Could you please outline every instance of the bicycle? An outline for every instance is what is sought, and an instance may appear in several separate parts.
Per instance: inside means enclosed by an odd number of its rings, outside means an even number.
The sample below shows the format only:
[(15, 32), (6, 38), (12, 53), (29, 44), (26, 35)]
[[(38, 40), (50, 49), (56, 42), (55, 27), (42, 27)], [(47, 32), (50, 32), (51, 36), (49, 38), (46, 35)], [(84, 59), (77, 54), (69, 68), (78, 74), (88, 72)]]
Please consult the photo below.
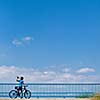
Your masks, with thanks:
[(22, 91), (19, 91), (18, 85), (17, 87), (16, 85), (15, 90), (11, 90), (9, 93), (9, 97), (12, 98), (17, 98), (18, 97), (23, 98), (23, 96), (27, 99), (29, 99), (31, 97), (31, 93), (29, 89), (28, 91), (26, 88), (28, 86), (23, 85), (25, 86), (22, 86)]

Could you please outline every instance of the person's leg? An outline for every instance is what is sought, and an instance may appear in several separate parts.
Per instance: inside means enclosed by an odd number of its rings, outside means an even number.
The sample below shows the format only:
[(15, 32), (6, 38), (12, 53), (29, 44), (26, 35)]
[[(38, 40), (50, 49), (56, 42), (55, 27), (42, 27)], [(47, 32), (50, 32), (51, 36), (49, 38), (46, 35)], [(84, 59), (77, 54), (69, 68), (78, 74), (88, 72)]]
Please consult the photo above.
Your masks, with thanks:
[(23, 86), (19, 87), (19, 91), (22, 92), (22, 87)]
[(21, 89), (21, 93), (22, 91), (22, 85), (20, 89)]
[(20, 87), (17, 88), (18, 93), (18, 97), (20, 94)]

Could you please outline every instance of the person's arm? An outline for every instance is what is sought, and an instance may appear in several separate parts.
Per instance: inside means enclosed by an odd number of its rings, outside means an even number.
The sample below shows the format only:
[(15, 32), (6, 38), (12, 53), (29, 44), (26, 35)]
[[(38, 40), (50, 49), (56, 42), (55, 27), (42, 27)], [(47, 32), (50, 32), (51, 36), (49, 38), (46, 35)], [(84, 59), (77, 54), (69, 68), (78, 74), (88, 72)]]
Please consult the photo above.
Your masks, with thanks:
[(18, 82), (20, 82), (20, 80), (18, 79), (15, 80)]
[(18, 75), (16, 81), (19, 82), (20, 82), (20, 77), (19, 79)]
[(21, 84), (24, 84), (24, 81), (21, 81)]

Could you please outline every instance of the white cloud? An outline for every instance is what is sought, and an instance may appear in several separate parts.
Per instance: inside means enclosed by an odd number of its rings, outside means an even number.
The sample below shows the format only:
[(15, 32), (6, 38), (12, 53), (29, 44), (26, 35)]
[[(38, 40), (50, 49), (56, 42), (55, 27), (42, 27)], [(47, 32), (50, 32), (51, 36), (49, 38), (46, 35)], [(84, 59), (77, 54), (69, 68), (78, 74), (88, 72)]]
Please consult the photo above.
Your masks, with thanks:
[(20, 41), (16, 39), (15, 38), (12, 42), (13, 45), (19, 46), (23, 44), (22, 41)]
[(20, 39), (14, 39), (12, 42), (13, 45), (18, 46), (25, 45), (25, 44), (30, 42), (34, 40), (33, 37), (27, 36), (25, 37), (24, 37)]
[(21, 40), (26, 41), (30, 41), (34, 40), (33, 37), (28, 36), (26, 37), (25, 37)]
[(91, 68), (82, 68), (78, 70), (77, 69), (77, 73), (84, 73), (95, 72), (95, 69)]
[(66, 73), (70, 71), (70, 69), (69, 68), (65, 68), (61, 70)]
[(14, 66), (8, 66), (2, 65), (4, 66), (0, 66), (0, 82), (15, 82), (16, 75), (17, 76), (24, 76), (25, 78), (25, 82), (95, 82), (99, 80), (99, 76), (93, 75), (81, 75), (74, 73), (68, 72), (64, 73), (66, 72), (62, 72), (55, 70), (49, 70), (49, 68), (46, 72), (46, 70), (42, 70), (26, 67), (28, 68), (22, 68)]

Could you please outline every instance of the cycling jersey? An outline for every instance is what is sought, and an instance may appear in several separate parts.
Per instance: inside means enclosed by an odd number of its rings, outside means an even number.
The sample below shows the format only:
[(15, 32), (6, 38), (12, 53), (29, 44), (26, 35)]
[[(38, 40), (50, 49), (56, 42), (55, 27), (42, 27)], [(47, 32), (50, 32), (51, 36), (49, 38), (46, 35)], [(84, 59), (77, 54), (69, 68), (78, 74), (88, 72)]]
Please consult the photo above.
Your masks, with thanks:
[(21, 88), (24, 83), (24, 81), (22, 80), (18, 80), (19, 83), (18, 84), (19, 88), (20, 86)]

